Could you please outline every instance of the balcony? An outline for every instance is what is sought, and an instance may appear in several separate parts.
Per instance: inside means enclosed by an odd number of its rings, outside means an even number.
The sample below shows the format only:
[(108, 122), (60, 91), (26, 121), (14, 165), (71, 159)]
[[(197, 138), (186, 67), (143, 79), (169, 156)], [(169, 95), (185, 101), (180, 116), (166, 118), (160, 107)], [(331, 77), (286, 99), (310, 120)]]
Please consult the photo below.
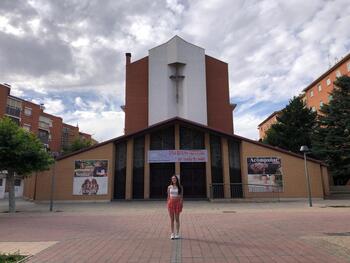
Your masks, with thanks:
[(6, 114), (12, 116), (20, 118), (18, 117), (20, 117), (21, 109), (19, 108), (7, 105), (6, 108)]
[(49, 132), (50, 128), (50, 124), (42, 121), (39, 121), (39, 128), (41, 129), (48, 130)]
[(49, 142), (50, 136), (48, 132), (43, 130), (39, 130), (38, 133), (38, 137), (43, 144), (48, 144)]

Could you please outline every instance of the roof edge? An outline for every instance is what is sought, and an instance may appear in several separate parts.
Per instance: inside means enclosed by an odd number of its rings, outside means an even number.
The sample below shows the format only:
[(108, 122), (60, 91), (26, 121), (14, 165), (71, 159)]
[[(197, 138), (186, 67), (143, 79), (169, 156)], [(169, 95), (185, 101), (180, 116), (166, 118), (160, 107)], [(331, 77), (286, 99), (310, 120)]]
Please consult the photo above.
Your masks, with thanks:
[(272, 113), (267, 117), (259, 124), (258, 123), (258, 128), (263, 124), (273, 117), (275, 115), (281, 112), (283, 110), (278, 110), (280, 111), (275, 111)]
[(189, 44), (198, 48), (205, 50), (205, 49), (199, 46), (194, 44), (187, 41), (183, 38), (178, 35), (175, 35), (167, 41), (150, 49), (147, 51), (150, 51), (154, 49), (162, 46), (167, 44), (175, 38), (179, 38), (180, 39), (188, 44)]
[[(163, 125), (168, 125), (174, 123), (183, 123), (201, 128), (223, 136), (243, 141), (254, 144), (290, 155), (301, 159), (305, 159), (303, 155), (294, 153), (277, 147), (266, 144), (253, 140), (237, 135), (218, 130), (204, 125), (178, 117), (175, 117), (170, 119), (154, 124), (146, 128), (130, 134), (121, 136), (99, 143), (88, 148), (82, 149), (78, 151), (67, 154), (57, 158), (56, 160), (62, 160), (77, 154), (97, 148), (105, 145), (110, 143), (114, 143), (120, 140), (125, 140), (133, 136), (140, 135), (159, 127)], [(324, 166), (329, 166), (322, 161), (311, 158), (306, 158), (310, 161), (320, 164)]]
[(329, 69), (316, 79), (310, 84), (305, 88), (304, 87), (303, 92), (305, 92), (311, 88), (316, 84), (322, 80), (322, 79), (328, 75), (338, 67), (349, 59), (350, 59), (350, 53), (349, 53), (342, 59)]

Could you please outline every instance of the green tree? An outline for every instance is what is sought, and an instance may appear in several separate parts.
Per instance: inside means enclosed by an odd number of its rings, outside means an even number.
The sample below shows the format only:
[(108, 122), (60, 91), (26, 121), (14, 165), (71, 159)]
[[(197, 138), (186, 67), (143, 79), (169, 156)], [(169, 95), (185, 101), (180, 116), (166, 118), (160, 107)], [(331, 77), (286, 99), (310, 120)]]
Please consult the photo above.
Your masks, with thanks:
[(345, 184), (350, 178), (350, 77), (346, 76), (342, 76), (334, 82), (334, 89), (330, 94), (332, 99), (328, 104), (324, 104), (320, 111), (321, 113), (318, 118), (317, 122), (317, 126), (313, 135), (313, 141), (312, 145), (313, 153), (326, 162), (329, 166), (329, 170), (334, 179), (334, 184)]
[(64, 153), (65, 154), (80, 150), (86, 148), (87, 148), (93, 145), (92, 141), (90, 140), (80, 138), (76, 138), (69, 147), (64, 149), (63, 151)]
[(7, 180), (9, 184), (9, 212), (15, 212), (15, 202), (14, 181), (15, 173), (19, 175), (30, 175), (32, 172), (37, 171), (47, 170), (54, 161), (46, 151), (43, 145), (37, 137), (33, 134), (24, 130), (7, 117), (0, 119), (0, 170), (7, 170)]
[(300, 146), (305, 145), (311, 146), (311, 134), (315, 125), (316, 121), (316, 113), (306, 107), (301, 98), (297, 97), (293, 97), (289, 102), (289, 103), (281, 112), (277, 118), (277, 123), (273, 124), (270, 129), (266, 132), (266, 136), (263, 140), (264, 143), (279, 147), (283, 149), (291, 151), (296, 153), (300, 153)]

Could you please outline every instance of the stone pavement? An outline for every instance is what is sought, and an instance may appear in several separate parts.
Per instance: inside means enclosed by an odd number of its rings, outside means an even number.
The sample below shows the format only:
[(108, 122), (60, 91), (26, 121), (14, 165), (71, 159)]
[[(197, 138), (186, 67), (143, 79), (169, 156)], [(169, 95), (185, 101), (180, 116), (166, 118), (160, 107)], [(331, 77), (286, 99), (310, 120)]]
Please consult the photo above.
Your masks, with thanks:
[[(40, 242), (32, 243), (34, 256), (27, 262), (176, 262), (350, 262), (350, 200), (336, 200), (334, 201), (316, 201), (314, 207), (309, 208), (305, 201), (270, 203), (212, 203), (204, 201), (187, 201), (181, 216), (182, 224), (182, 239), (173, 241), (169, 239), (169, 221), (164, 201), (142, 201), (102, 203), (63, 203), (55, 205), (55, 209), (62, 212), (47, 213), (48, 204), (36, 204), (20, 201), (17, 207), (20, 212), (15, 214), (0, 213), (0, 252), (7, 244), (7, 248), (19, 247), (27, 242)], [(51, 244), (45, 250), (35, 251), (35, 244)], [(6, 210), (8, 204), (0, 200), (0, 211)]]

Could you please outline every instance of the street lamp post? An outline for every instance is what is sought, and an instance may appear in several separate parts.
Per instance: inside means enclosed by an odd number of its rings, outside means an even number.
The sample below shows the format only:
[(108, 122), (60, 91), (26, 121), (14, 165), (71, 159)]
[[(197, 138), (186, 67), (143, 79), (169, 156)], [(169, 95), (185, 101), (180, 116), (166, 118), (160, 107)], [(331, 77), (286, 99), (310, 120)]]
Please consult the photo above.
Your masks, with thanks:
[(306, 154), (310, 151), (308, 147), (309, 146), (304, 145), (302, 146), (301, 146), (300, 150), (304, 155), (305, 172), (306, 179), (307, 183), (308, 196), (309, 202), (309, 206), (312, 207), (312, 200), (311, 193), (310, 180), (308, 172), (307, 163)]
[(53, 210), (53, 200), (54, 196), (55, 182), (55, 178), (56, 162), (57, 154), (56, 152), (52, 152), (51, 154), (54, 159), (54, 162), (52, 168), (51, 185), (50, 203), (50, 212), (54, 211)]

